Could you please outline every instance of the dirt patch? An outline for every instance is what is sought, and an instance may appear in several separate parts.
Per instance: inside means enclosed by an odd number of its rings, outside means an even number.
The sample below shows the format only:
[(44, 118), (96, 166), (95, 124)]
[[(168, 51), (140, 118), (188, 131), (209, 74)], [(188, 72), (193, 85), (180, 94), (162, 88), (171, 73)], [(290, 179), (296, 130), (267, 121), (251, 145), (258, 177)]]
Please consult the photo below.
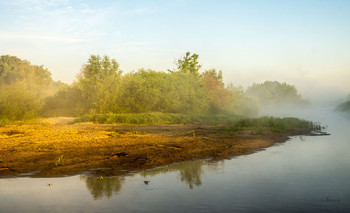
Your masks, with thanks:
[[(286, 141), (290, 135), (306, 133), (301, 130), (284, 133), (273, 133), (269, 132), (262, 135), (254, 135), (248, 130), (239, 132), (233, 135), (225, 131), (223, 126), (214, 126), (202, 124), (178, 125), (130, 126), (106, 124), (83, 124), (67, 125), (58, 124), (54, 125), (36, 125), (6, 126), (0, 128), (0, 135), (7, 135), (7, 137), (0, 137), (0, 176), (7, 176), (29, 173), (39, 177), (49, 177), (78, 174), (93, 169), (97, 175), (120, 175), (128, 172), (152, 168), (177, 162), (195, 159), (212, 159), (217, 160), (239, 155), (249, 154), (268, 147), (276, 143)], [(11, 137), (13, 133), (17, 133), (22, 137)]]

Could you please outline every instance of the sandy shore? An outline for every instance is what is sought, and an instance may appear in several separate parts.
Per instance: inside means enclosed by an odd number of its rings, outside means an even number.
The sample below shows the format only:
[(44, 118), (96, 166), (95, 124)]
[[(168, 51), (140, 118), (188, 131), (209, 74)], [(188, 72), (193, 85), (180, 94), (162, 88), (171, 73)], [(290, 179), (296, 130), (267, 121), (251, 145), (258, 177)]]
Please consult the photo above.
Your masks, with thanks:
[(214, 126), (202, 124), (178, 125), (131, 126), (96, 124), (85, 124), (72, 125), (60, 124), (32, 125), (21, 125), (0, 127), (0, 176), (14, 176), (25, 174), (37, 177), (52, 177), (77, 174), (91, 170), (95, 175), (113, 176), (183, 161), (198, 159), (211, 159), (216, 160), (228, 158), (234, 156), (249, 154), (287, 140), (289, 136), (307, 133), (306, 130), (291, 130), (286, 133), (274, 133), (270, 132), (260, 135), (254, 134), (249, 130), (241, 131), (233, 134), (224, 130), (224, 126)]

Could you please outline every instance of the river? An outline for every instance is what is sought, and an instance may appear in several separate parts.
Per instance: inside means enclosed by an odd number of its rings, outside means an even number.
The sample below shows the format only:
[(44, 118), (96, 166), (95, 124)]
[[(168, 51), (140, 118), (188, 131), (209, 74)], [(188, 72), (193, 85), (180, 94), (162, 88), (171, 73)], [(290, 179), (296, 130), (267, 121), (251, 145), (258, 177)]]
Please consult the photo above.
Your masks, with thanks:
[(217, 162), (201, 161), (184, 162), (120, 177), (105, 177), (101, 180), (84, 174), (80, 175), (60, 178), (33, 178), (27, 177), (5, 178), (0, 179), (0, 212), (154, 212), (284, 212), (350, 212), (350, 121), (326, 108), (316, 111), (307, 111), (297, 115), (306, 119), (315, 120), (327, 125), (330, 136), (296, 136), (285, 142), (256, 153)]

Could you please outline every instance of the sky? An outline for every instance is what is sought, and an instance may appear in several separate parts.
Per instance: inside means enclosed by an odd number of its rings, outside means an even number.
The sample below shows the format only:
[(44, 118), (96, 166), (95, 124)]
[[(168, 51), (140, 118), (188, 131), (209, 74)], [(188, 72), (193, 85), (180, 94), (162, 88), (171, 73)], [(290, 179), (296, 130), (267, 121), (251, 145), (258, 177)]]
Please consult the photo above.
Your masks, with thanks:
[(261, 83), (267, 80), (275, 80), (295, 85), (304, 96), (310, 97), (322, 94), (344, 96), (350, 93), (350, 1), (340, 0), (234, 0), (227, 1), (197, 0), (114, 0), (85, 1), (81, 0), (0, 0), (0, 55), (13, 55), (49, 69), (54, 80), (72, 83), (91, 54), (107, 55), (117, 60), (124, 72), (136, 71), (142, 67), (160, 71), (175, 68), (174, 60), (183, 57), (187, 51), (198, 54), (203, 70), (213, 68), (222, 70), (225, 82), (246, 88), (254, 82)]

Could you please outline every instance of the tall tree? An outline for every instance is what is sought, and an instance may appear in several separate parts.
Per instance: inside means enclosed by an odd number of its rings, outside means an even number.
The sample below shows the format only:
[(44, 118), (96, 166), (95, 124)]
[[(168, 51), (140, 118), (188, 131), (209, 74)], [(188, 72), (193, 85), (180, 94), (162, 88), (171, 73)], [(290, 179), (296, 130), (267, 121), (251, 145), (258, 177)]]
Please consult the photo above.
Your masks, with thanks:
[(78, 83), (82, 91), (83, 97), (87, 99), (90, 104), (91, 105), (86, 107), (96, 113), (105, 113), (109, 112), (117, 95), (118, 86), (118, 82), (120, 78), (122, 72), (119, 68), (119, 65), (115, 59), (110, 59), (107, 55), (102, 58), (98, 55), (91, 55), (87, 63), (83, 67), (81, 72), (78, 76)]

